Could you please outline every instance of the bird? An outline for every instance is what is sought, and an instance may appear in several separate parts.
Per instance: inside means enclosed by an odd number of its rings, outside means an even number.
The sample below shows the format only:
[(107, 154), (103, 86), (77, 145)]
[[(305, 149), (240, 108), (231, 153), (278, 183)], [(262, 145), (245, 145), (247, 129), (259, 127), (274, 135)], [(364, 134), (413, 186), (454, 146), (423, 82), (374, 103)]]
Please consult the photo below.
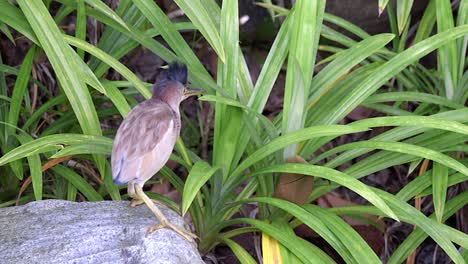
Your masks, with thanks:
[(111, 157), (112, 174), (114, 183), (118, 185), (128, 184), (127, 192), (132, 201), (129, 205), (133, 207), (145, 203), (156, 216), (160, 223), (149, 228), (147, 234), (162, 228), (170, 228), (189, 241), (196, 239), (196, 235), (171, 223), (167, 219), (153, 202), (143, 191), (144, 184), (164, 166), (169, 159), (181, 130), (181, 121), (179, 107), (181, 102), (190, 96), (200, 94), (201, 89), (187, 89), (187, 66), (178, 62), (172, 62), (167, 69), (160, 74), (160, 81), (153, 85), (153, 94), (151, 98), (141, 103), (131, 110), (120, 125), (118, 129), (114, 140)]

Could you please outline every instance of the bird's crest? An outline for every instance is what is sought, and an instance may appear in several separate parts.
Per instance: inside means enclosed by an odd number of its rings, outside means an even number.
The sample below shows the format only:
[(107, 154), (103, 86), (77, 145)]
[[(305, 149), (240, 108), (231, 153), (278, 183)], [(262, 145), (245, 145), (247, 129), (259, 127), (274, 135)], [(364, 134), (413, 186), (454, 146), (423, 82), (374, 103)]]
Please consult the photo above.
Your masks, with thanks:
[(177, 61), (175, 62), (170, 63), (168, 69), (163, 71), (161, 74), (161, 78), (160, 79), (161, 81), (166, 80), (177, 81), (185, 85), (187, 84), (187, 67), (183, 64)]

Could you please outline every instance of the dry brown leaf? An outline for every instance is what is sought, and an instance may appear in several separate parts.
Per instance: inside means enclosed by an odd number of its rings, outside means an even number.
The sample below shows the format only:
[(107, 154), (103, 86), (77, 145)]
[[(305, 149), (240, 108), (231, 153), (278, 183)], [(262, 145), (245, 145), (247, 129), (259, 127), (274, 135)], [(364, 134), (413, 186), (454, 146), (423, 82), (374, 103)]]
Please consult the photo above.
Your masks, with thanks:
[[(284, 199), (297, 204), (304, 204), (311, 193), (313, 189), (314, 183), (314, 177), (297, 174), (285, 173), (280, 175), (280, 177), (274, 196), (278, 198)], [(297, 155), (287, 160), (288, 163), (300, 163), (307, 164), (307, 162), (301, 157)]]

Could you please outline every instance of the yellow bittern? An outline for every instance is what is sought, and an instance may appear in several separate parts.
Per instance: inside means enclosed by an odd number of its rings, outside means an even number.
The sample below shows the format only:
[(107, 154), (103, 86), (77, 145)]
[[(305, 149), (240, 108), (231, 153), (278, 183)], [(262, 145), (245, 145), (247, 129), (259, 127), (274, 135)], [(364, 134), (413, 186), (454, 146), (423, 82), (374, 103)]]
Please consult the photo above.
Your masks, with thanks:
[(131, 207), (145, 203), (161, 223), (151, 227), (147, 230), (150, 233), (161, 228), (169, 227), (190, 241), (194, 239), (195, 235), (170, 223), (149, 197), (143, 191), (143, 185), (148, 180), (164, 166), (171, 154), (180, 132), (181, 124), (179, 109), (180, 103), (191, 95), (199, 94), (200, 90), (187, 89), (187, 67), (176, 62), (169, 65), (168, 69), (163, 72), (159, 82), (154, 85), (152, 98), (141, 103), (130, 112), (121, 124), (118, 130), (114, 141), (111, 159), (112, 163), (112, 171), (114, 183), (120, 185), (128, 183), (128, 194), (132, 199)]

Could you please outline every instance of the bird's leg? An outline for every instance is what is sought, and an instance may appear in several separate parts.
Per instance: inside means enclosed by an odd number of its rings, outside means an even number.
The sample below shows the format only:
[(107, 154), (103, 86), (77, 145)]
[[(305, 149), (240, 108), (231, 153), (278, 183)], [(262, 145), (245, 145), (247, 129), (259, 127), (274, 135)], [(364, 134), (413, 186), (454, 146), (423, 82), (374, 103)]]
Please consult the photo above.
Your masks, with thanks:
[[(135, 207), (144, 203), (144, 201), (138, 197), (135, 191), (135, 187), (136, 183), (132, 182), (129, 182), (127, 192), (130, 198), (132, 198), (132, 200), (130, 204), (131, 207)], [(162, 203), (156, 200), (152, 199), (151, 199), (154, 203), (160, 204)]]
[(130, 204), (131, 207), (134, 207), (144, 203), (144, 201), (138, 197), (136, 193), (135, 192), (135, 183), (132, 181), (128, 183), (128, 187), (127, 192), (130, 198), (132, 198), (132, 200)]
[(167, 227), (173, 230), (183, 237), (189, 241), (192, 241), (197, 238), (197, 236), (188, 231), (169, 222), (162, 212), (157, 208), (149, 197), (143, 192), (142, 187), (135, 183), (134, 187), (137, 197), (143, 201), (156, 216), (160, 223), (151, 227), (147, 230), (147, 234), (151, 233), (159, 229)]

